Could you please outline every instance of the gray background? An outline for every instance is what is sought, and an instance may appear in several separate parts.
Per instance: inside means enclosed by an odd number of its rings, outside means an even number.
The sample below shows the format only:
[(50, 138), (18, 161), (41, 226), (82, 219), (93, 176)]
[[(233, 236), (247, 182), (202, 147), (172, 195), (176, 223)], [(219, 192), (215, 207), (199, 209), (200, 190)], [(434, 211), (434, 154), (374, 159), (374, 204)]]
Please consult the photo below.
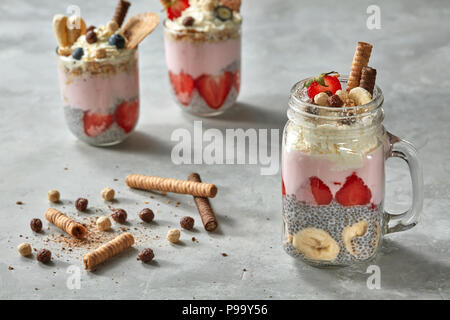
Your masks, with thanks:
[[(280, 245), (281, 204), (279, 175), (261, 176), (257, 165), (177, 166), (172, 164), (170, 134), (177, 128), (191, 129), (196, 118), (182, 113), (172, 100), (169, 91), (160, 26), (140, 47), (141, 116), (137, 130), (124, 144), (110, 148), (95, 148), (77, 141), (65, 127), (60, 99), (54, 50), (56, 45), (51, 26), (52, 15), (64, 12), (68, 4), (78, 4), (88, 25), (107, 22), (114, 10), (115, 1), (16, 1), (0, 2), (0, 58), (2, 62), (0, 82), (0, 197), (2, 221), (0, 225), (0, 298), (150, 298), (155, 299), (178, 298), (251, 298), (272, 299), (317, 298), (448, 299), (450, 295), (449, 227), (450, 185), (449, 95), (450, 81), (450, 7), (448, 1), (348, 1), (244, 0), (242, 89), (237, 108), (218, 118), (204, 120), (204, 128), (282, 128), (286, 119), (287, 99), (290, 88), (295, 82), (305, 77), (332, 70), (348, 73), (356, 42), (363, 40), (375, 44), (370, 64), (378, 70), (378, 82), (385, 94), (386, 127), (393, 132), (414, 142), (421, 152), (424, 167), (425, 203), (421, 224), (413, 230), (389, 236), (376, 263), (381, 269), (381, 290), (368, 290), (365, 266), (352, 269), (319, 270), (295, 261), (283, 252)], [(15, 248), (27, 236), (36, 248), (45, 247), (42, 241), (46, 235), (34, 236), (27, 225), (32, 217), (42, 217), (49, 205), (45, 196), (49, 189), (60, 189), (68, 214), (76, 213), (69, 201), (81, 196), (89, 197), (91, 207), (108, 211), (98, 192), (107, 185), (119, 191), (117, 206), (128, 209), (132, 226), (138, 222), (136, 214), (148, 199), (150, 208), (156, 209), (159, 202), (158, 223), (147, 231), (162, 238), (147, 241), (100, 268), (95, 274), (82, 271), (81, 290), (69, 290), (66, 286), (68, 265), (82, 266), (80, 259), (69, 256), (54, 260), (49, 267), (19, 256)], [(208, 234), (204, 231), (191, 198), (172, 194), (165, 197), (129, 190), (124, 184), (125, 175), (134, 172), (184, 179), (192, 171), (198, 171), (205, 180), (217, 184), (220, 191), (213, 204), (221, 225), (217, 232)], [(406, 166), (399, 161), (389, 160), (387, 168), (387, 208), (399, 212), (410, 204), (410, 182)], [(182, 232), (183, 245), (171, 246), (163, 239), (169, 225), (175, 226), (178, 218), (173, 214), (196, 216), (197, 227), (194, 233)], [(372, 3), (381, 7), (381, 30), (368, 30), (366, 9)], [(146, 246), (154, 248), (157, 262), (144, 266), (135, 260), (137, 250)], [(158, 1), (132, 1), (131, 14), (146, 11), (161, 12)], [(168, 199), (182, 202), (179, 207), (167, 203)], [(49, 244), (55, 254), (61, 246)], [(190, 242), (193, 234), (200, 243)]]

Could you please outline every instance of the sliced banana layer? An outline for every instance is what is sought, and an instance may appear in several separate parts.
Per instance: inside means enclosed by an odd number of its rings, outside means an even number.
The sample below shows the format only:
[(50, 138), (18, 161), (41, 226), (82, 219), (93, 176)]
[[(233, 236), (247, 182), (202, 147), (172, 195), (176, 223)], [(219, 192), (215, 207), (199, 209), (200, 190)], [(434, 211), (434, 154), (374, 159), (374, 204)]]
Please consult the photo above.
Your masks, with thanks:
[(372, 101), (372, 96), (369, 91), (361, 87), (356, 87), (352, 89), (351, 89), (348, 95), (356, 104), (357, 105), (363, 105), (368, 103)]
[(380, 237), (380, 229), (378, 223), (376, 223), (370, 226), (367, 221), (363, 220), (352, 225), (344, 228), (342, 236), (342, 240), (345, 247), (348, 252), (355, 257), (359, 259), (368, 259), (375, 251), (378, 245)]
[(304, 254), (307, 258), (315, 260), (330, 261), (334, 260), (339, 253), (340, 249), (338, 243), (331, 237), (329, 233), (321, 229), (313, 228), (306, 228), (294, 234), (293, 241), (293, 245), (300, 253)]

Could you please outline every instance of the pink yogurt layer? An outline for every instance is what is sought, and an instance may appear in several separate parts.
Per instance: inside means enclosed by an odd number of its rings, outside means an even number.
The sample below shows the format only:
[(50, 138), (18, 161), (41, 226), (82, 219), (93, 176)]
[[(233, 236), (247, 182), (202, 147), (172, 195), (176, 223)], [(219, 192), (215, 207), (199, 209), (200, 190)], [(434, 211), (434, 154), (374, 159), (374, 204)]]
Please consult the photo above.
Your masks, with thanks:
[(84, 111), (89, 111), (100, 114), (108, 114), (114, 106), (124, 100), (128, 101), (139, 96), (139, 80), (137, 68), (134, 72), (120, 72), (110, 76), (100, 75), (92, 75), (87, 72), (77, 77), (71, 76), (69, 80), (62, 69), (58, 68), (59, 77), (61, 92), (64, 103), (72, 108), (80, 109)]
[(324, 182), (329, 188), (334, 197), (337, 191), (344, 185), (346, 178), (354, 173), (363, 180), (370, 190), (372, 195), (371, 202), (378, 206), (384, 198), (384, 183), (385, 179), (384, 166), (384, 156), (383, 147), (381, 146), (365, 156), (362, 167), (353, 169), (348, 169), (340, 171), (331, 170), (333, 163), (323, 156), (314, 156), (295, 150), (288, 152), (284, 152), (282, 163), (282, 177), (287, 195), (295, 194), (297, 201), (303, 201), (309, 204), (316, 204), (310, 188), (310, 177), (316, 176)]
[(203, 74), (212, 75), (219, 75), (223, 69), (240, 58), (241, 54), (241, 39), (230, 39), (223, 41), (215, 42), (193, 43), (188, 41), (178, 40), (174, 40), (169, 36), (165, 36), (165, 47), (166, 59), (169, 71), (176, 74), (183, 72), (188, 74), (194, 79)]

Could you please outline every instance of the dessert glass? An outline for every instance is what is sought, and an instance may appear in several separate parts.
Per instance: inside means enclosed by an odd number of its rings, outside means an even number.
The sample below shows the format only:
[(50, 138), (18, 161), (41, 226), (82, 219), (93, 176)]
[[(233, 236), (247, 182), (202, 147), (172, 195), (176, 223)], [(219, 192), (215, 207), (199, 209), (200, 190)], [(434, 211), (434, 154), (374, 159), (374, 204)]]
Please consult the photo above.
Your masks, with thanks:
[[(284, 249), (289, 254), (315, 266), (322, 267), (347, 266), (357, 263), (368, 261), (375, 257), (384, 235), (395, 232), (407, 230), (416, 225), (423, 205), (423, 187), (422, 170), (415, 148), (409, 143), (387, 132), (382, 124), (384, 113), (382, 107), (384, 99), (380, 87), (375, 88), (372, 102), (362, 106), (339, 108), (324, 107), (307, 103), (308, 98), (303, 87), (308, 78), (292, 87), (289, 103), (288, 121), (284, 129), (282, 155), (282, 190), (283, 208), (282, 213), (283, 227), (282, 236)], [(406, 212), (396, 215), (384, 211), (385, 173), (385, 160), (391, 157), (399, 157), (407, 162), (411, 174), (413, 195), (412, 207)], [(347, 79), (342, 76), (340, 80), (344, 91)]]
[(97, 146), (108, 146), (120, 143), (133, 131), (137, 122), (139, 113), (139, 87), (138, 64), (138, 50), (130, 50), (127, 54), (106, 59), (87, 61), (74, 60), (70, 57), (58, 56), (58, 72), (66, 122), (71, 132), (79, 139), (89, 144)]
[(169, 78), (176, 103), (184, 110), (200, 116), (215, 116), (221, 114), (234, 105), (240, 90), (241, 68), (241, 26), (233, 34), (220, 37), (209, 32), (194, 31), (194, 32), (173, 30), (168, 28), (165, 20), (164, 25), (164, 36), (166, 60), (168, 68)]

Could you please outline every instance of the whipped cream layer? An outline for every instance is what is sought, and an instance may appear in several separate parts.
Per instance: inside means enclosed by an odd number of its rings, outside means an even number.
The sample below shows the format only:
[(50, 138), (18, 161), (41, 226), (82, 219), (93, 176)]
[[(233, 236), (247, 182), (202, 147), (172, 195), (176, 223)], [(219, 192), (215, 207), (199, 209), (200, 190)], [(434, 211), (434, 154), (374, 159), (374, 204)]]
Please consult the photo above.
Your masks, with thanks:
[[(239, 12), (233, 11), (233, 16), (231, 20), (223, 21), (215, 17), (214, 10), (220, 3), (214, 0), (190, 0), (190, 7), (183, 11), (181, 16), (173, 20), (166, 20), (166, 27), (174, 31), (194, 30), (198, 32), (212, 33), (216, 32), (221, 33), (228, 31), (231, 33), (238, 31), (242, 22), (242, 17)], [(186, 27), (183, 25), (183, 21), (186, 17), (190, 17), (194, 18), (194, 23), (191, 27)]]
[[(83, 48), (84, 53), (81, 59), (77, 60), (70, 56), (60, 56), (62, 61), (66, 62), (66, 67), (71, 68), (76, 68), (81, 66), (87, 62), (106, 62), (112, 64), (121, 63), (131, 58), (135, 50), (126, 49), (127, 38), (122, 33), (121, 29), (119, 29), (115, 32), (111, 32), (104, 26), (100, 26), (94, 29), (97, 37), (97, 41), (93, 43), (88, 43), (86, 39), (86, 35), (81, 35), (71, 47), (72, 51), (78, 48)], [(125, 40), (125, 48), (119, 49), (114, 45), (109, 44), (108, 39), (114, 34), (120, 34)], [(96, 51), (103, 48), (106, 52), (106, 57), (101, 59), (96, 57)]]
[[(382, 142), (384, 132), (382, 128), (379, 124), (382, 117), (382, 110), (361, 113), (354, 118), (354, 122), (348, 123), (341, 121), (341, 112), (340, 108), (321, 108), (317, 116), (310, 114), (304, 114), (289, 109), (288, 113), (290, 120), (285, 129), (285, 151), (297, 150), (312, 156), (318, 156), (327, 158), (333, 165), (332, 170), (341, 170), (361, 168), (366, 155), (376, 149)], [(299, 99), (305, 102), (308, 98), (305, 89), (301, 89), (294, 95)]]

